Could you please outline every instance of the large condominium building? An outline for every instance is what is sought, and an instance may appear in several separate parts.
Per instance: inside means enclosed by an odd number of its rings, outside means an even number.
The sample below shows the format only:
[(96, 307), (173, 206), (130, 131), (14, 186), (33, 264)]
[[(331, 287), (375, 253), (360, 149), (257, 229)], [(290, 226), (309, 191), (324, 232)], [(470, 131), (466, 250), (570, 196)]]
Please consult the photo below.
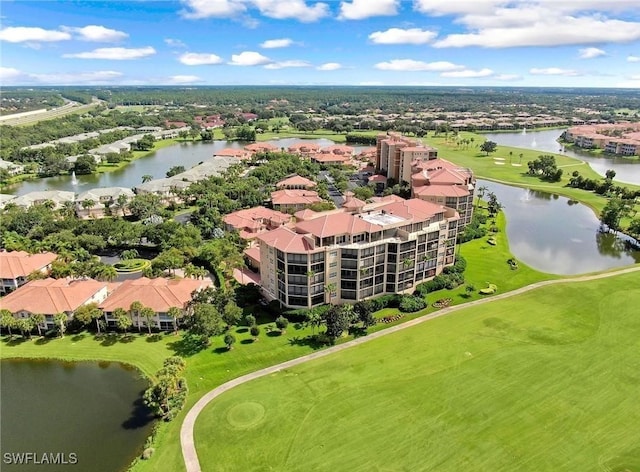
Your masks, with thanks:
[(386, 174), (387, 178), (391, 178), (398, 182), (409, 182), (412, 174), (412, 163), (416, 160), (426, 160), (438, 158), (437, 149), (418, 144), (416, 140), (404, 137), (397, 134), (391, 133), (389, 134), (382, 134), (377, 136), (375, 167), (377, 172), (381, 172)]
[(471, 222), (473, 211), (473, 202), (475, 187), (475, 177), (470, 169), (458, 166), (448, 161), (439, 158), (428, 160), (417, 160), (412, 163), (411, 189), (413, 197), (449, 207), (457, 210), (460, 215), (459, 227), (462, 228)]
[(446, 265), (453, 265), (459, 216), (454, 209), (417, 199), (404, 200), (394, 195), (357, 208), (353, 213), (345, 209), (322, 212), (307, 211), (296, 214), (298, 220), (293, 229), (283, 226), (258, 236), (261, 285), (266, 296), (290, 307), (311, 307), (327, 303), (350, 303), (381, 294), (411, 292), (417, 283), (431, 278), (440, 273)]

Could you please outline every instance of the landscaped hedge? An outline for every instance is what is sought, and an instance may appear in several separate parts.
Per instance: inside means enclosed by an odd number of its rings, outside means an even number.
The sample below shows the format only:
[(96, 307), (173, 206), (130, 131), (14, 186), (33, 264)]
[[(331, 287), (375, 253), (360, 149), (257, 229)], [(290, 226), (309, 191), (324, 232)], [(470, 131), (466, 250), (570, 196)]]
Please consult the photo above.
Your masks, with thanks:
[(419, 311), (427, 307), (427, 302), (422, 297), (418, 296), (408, 295), (403, 295), (401, 299), (399, 306), (399, 311), (406, 313), (411, 313)]

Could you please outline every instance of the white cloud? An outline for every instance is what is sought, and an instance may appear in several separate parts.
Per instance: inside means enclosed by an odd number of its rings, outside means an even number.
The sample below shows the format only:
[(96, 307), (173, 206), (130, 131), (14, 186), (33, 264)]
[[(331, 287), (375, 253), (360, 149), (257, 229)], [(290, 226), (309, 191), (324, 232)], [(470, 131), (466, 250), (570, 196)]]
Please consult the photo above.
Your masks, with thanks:
[(214, 54), (208, 53), (183, 53), (179, 58), (179, 62), (188, 66), (209, 65), (220, 64), (223, 62), (222, 58)]
[(53, 30), (47, 30), (37, 27), (7, 27), (0, 31), (0, 40), (12, 43), (31, 42), (54, 42), (66, 40), (71, 40), (71, 35), (69, 32)]
[(582, 75), (575, 70), (569, 69), (565, 69), (554, 67), (548, 68), (534, 68), (530, 69), (529, 73), (533, 75), (549, 75), (570, 76), (577, 76)]
[(76, 34), (76, 38), (80, 40), (94, 42), (117, 42), (127, 38), (129, 35), (124, 32), (112, 29), (99, 25), (89, 25), (84, 27), (61, 27), (65, 30)]
[(494, 79), (504, 81), (513, 81), (522, 80), (523, 77), (517, 74), (500, 74), (493, 76)]
[(463, 66), (454, 64), (450, 62), (442, 61), (433, 62), (429, 63), (410, 59), (395, 59), (390, 61), (378, 63), (374, 65), (375, 68), (380, 70), (403, 71), (431, 71), (442, 72), (460, 70), (466, 69)]
[(232, 55), (230, 65), (243, 66), (251, 66), (262, 65), (267, 64), (272, 62), (272, 60), (265, 56), (264, 56), (257, 52), (247, 51), (241, 53), (236, 55)]
[(582, 59), (590, 59), (606, 55), (605, 51), (601, 49), (593, 47), (587, 47), (589, 48), (584, 48), (579, 50), (579, 57)]
[(114, 80), (122, 78), (123, 73), (116, 71), (94, 71), (92, 72), (69, 73), (51, 74), (29, 74), (31, 78), (43, 84), (60, 85), (75, 85), (79, 84), (94, 85), (113, 83)]
[(214, 17), (219, 18), (227, 18), (236, 16), (246, 11), (246, 7), (244, 3), (236, 0), (182, 0), (182, 2), (187, 8), (179, 13), (184, 17), (190, 19), (201, 19)]
[[(249, 7), (257, 8), (263, 16), (278, 19), (293, 19), (303, 22), (313, 22), (329, 15), (329, 6), (325, 3), (316, 3), (310, 6), (303, 0), (181, 0), (186, 8), (180, 12), (183, 17), (190, 19), (219, 18), (238, 18), (248, 11)], [(245, 24), (256, 26), (255, 20), (249, 18), (243, 18)]]
[(397, 14), (397, 9), (399, 5), (399, 0), (353, 0), (349, 3), (344, 1), (340, 3), (340, 11), (338, 19), (351, 20), (358, 20), (376, 16), (393, 16)]
[(276, 70), (274, 69), (291, 68), (298, 68), (311, 67), (311, 64), (309, 62), (300, 60), (287, 60), (285, 61), (275, 62), (265, 65), (265, 69), (271, 69)]
[(633, 63), (640, 62), (640, 57), (638, 56), (629, 55), (627, 58), (627, 62), (631, 62)]
[(342, 69), (344, 67), (339, 63), (334, 62), (330, 62), (321, 65), (316, 68), (317, 70), (324, 71), (330, 71)]
[(249, 0), (255, 7), (259, 9), (261, 14), (268, 17), (278, 19), (295, 19), (302, 22), (313, 22), (329, 15), (329, 6), (325, 3), (316, 3), (309, 7), (304, 0)]
[(197, 83), (203, 81), (203, 79), (197, 76), (193, 75), (176, 75), (168, 77), (170, 78), (168, 83), (176, 85), (189, 84)]
[(391, 28), (385, 31), (378, 31), (370, 34), (369, 39), (376, 44), (412, 44), (417, 45), (430, 43), (437, 35), (437, 33), (428, 30), (424, 30), (417, 28), (404, 29), (396, 28)]
[(165, 38), (164, 41), (169, 47), (178, 48), (186, 48), (187, 46), (184, 42), (178, 39), (169, 38)]
[(19, 70), (14, 68), (6, 67), (0, 67), (0, 82), (4, 83), (5, 82), (11, 82), (24, 74)]
[(90, 59), (115, 60), (130, 60), (139, 59), (153, 55), (156, 53), (155, 49), (149, 46), (148, 47), (138, 48), (123, 48), (119, 47), (113, 48), (100, 48), (90, 51), (72, 54), (64, 54), (63, 57), (67, 58)]
[(289, 38), (284, 38), (280, 39), (275, 39), (267, 40), (260, 44), (260, 47), (267, 49), (279, 48), (283, 48), (288, 47), (294, 44), (293, 40)]
[(454, 23), (462, 26), (466, 31), (450, 34), (434, 43), (434, 47), (460, 47), (475, 46), (496, 48), (531, 46), (586, 45), (597, 43), (611, 43), (628, 42), (640, 39), (640, 22), (620, 20), (606, 14), (627, 9), (631, 10), (638, 1), (624, 0), (608, 3), (589, 0), (465, 0), (458, 1), (444, 0), (416, 0), (415, 7), (419, 11), (433, 15), (454, 15)]
[(441, 77), (456, 78), (474, 78), (487, 77), (493, 75), (494, 71), (488, 68), (484, 68), (480, 70), (474, 70), (468, 69), (457, 71), (452, 71), (440, 73)]

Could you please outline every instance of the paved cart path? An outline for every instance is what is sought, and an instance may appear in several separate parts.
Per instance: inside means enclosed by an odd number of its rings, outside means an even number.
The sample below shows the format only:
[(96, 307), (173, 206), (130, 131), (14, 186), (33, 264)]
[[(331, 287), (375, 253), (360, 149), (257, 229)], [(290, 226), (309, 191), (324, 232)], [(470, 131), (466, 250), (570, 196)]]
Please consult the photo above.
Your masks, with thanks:
[(408, 321), (404, 323), (316, 352), (247, 374), (227, 382), (206, 393), (188, 412), (181, 427), (180, 436), (182, 451), (187, 472), (201, 472), (201, 467), (198, 459), (194, 441), (194, 426), (199, 414), (210, 402), (223, 393), (239, 385), (264, 376), (347, 349), (414, 326), (429, 320), (450, 314), (454, 312), (474, 306), (508, 298), (545, 286), (566, 283), (589, 281), (640, 271), (640, 266), (635, 266), (628, 268), (604, 273), (538, 282), (512, 291), (477, 300), (459, 305), (452, 306)]

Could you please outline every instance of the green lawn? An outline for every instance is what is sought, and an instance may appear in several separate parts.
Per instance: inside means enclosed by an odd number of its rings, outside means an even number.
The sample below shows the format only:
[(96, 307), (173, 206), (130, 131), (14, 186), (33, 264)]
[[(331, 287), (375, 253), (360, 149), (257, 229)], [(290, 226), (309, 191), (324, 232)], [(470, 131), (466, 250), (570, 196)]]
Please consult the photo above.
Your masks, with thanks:
[[(564, 170), (561, 182), (554, 183), (544, 182), (538, 178), (527, 174), (527, 162), (535, 159), (542, 154), (552, 154), (539, 151), (498, 145), (497, 151), (487, 156), (476, 147), (486, 139), (483, 135), (468, 133), (461, 133), (460, 138), (473, 138), (474, 142), (469, 147), (459, 146), (450, 138), (430, 136), (424, 141), (428, 144), (438, 148), (440, 157), (460, 165), (470, 167), (474, 172), (477, 178), (482, 178), (562, 195), (579, 201), (589, 206), (599, 215), (608, 200), (604, 197), (584, 190), (566, 187), (573, 171), (577, 169), (584, 178), (603, 179), (588, 164), (572, 158), (555, 154), (557, 164)], [(504, 165), (497, 165), (495, 158), (503, 158)], [(640, 186), (624, 184), (627, 188), (638, 189)], [(640, 204), (635, 208), (640, 211)]]
[(637, 396), (640, 385), (640, 367), (637, 307), (640, 303), (640, 272), (608, 279), (546, 287), (513, 298), (470, 308), (322, 359), (245, 384), (222, 395), (205, 409), (196, 423), (195, 441), (203, 471), (277, 470), (282, 471), (398, 471), (402, 470), (473, 471), (640, 471), (640, 410)]
[[(93, 335), (84, 335), (81, 340), (69, 335), (62, 339), (55, 339), (39, 346), (35, 340), (8, 345), (5, 339), (0, 346), (0, 358), (22, 357), (37, 358), (47, 357), (68, 360), (110, 360), (128, 363), (136, 366), (149, 377), (160, 368), (164, 358), (176, 354), (186, 354), (187, 365), (186, 373), (189, 387), (187, 408), (194, 404), (203, 394), (226, 381), (259, 369), (312, 352), (312, 348), (299, 341), (310, 333), (309, 329), (297, 329), (292, 323), (284, 336), (269, 336), (265, 331), (265, 324), (258, 343), (249, 342), (250, 337), (244, 328), (239, 328), (240, 332), (236, 334), (237, 342), (233, 350), (228, 352), (222, 348), (224, 344), (221, 337), (214, 339), (212, 348), (193, 355), (186, 353), (180, 336), (166, 335), (155, 342), (149, 342), (146, 336), (134, 335), (134, 341), (129, 343), (96, 341)], [(461, 249), (461, 254), (467, 259), (468, 265), (465, 278), (479, 289), (488, 281), (498, 284), (498, 293), (510, 290), (538, 281), (555, 277), (532, 270), (522, 263), (517, 271), (512, 271), (506, 261), (511, 256), (504, 231), (505, 223), (503, 216), (499, 215), (495, 224), (502, 230), (497, 236), (498, 245), (494, 246), (486, 245), (486, 238), (465, 243)], [(178, 438), (181, 421), (186, 413), (186, 408), (173, 422), (163, 424), (159, 431), (155, 445), (156, 452), (150, 461), (138, 461), (133, 470), (137, 472), (154, 471), (161, 467), (165, 470), (177, 471), (184, 470)], [(428, 295), (428, 299), (431, 303), (439, 298), (452, 297), (454, 305), (482, 297), (476, 293), (470, 298), (465, 298), (463, 286), (453, 291), (445, 290)], [(406, 315), (393, 325), (435, 310), (430, 306), (420, 312)], [(369, 330), (373, 332), (384, 329), (392, 325), (379, 324)], [(389, 309), (385, 316), (397, 313), (397, 309)], [(256, 313), (258, 319), (264, 318)]]

